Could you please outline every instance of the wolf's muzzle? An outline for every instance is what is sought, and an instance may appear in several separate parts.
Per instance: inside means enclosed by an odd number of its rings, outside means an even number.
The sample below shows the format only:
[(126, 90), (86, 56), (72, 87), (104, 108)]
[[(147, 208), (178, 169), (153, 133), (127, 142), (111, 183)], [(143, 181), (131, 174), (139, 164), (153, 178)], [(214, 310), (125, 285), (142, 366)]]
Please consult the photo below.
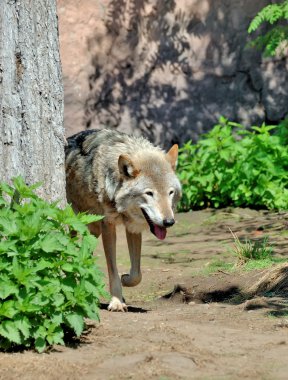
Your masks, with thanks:
[(164, 219), (163, 221), (163, 225), (166, 227), (170, 227), (174, 225), (175, 224), (175, 220), (172, 218), (170, 219)]

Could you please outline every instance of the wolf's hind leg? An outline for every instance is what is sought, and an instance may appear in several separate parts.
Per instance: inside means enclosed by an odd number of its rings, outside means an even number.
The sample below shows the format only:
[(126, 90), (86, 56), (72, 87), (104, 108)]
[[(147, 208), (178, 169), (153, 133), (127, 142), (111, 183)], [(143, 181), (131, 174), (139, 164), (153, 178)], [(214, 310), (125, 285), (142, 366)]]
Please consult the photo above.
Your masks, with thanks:
[(142, 237), (141, 233), (137, 234), (131, 233), (126, 229), (126, 234), (129, 252), (131, 265), (130, 274), (123, 274), (121, 278), (122, 285), (128, 287), (132, 287), (137, 285), (141, 282), (142, 276), (140, 267), (141, 259), (141, 249)]
[(120, 279), (117, 268), (116, 261), (116, 230), (115, 225), (103, 221), (101, 225), (102, 229), (102, 236), (103, 244), (108, 270), (109, 279), (110, 291), (112, 298), (108, 307), (108, 311), (127, 311), (127, 307), (123, 300), (122, 293), (122, 288)]

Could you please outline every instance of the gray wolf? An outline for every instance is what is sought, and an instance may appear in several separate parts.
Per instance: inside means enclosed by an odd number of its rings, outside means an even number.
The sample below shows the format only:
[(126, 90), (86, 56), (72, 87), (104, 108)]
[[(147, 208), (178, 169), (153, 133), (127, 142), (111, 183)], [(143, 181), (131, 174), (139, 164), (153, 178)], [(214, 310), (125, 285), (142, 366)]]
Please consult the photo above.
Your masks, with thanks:
[[(181, 185), (175, 173), (178, 154), (178, 148), (176, 144), (166, 153), (158, 147), (154, 147), (149, 141), (142, 137), (131, 136), (115, 131), (105, 129), (100, 131), (92, 130), (81, 132), (67, 139), (68, 143), (65, 149), (66, 159), (66, 179), (67, 199), (72, 205), (75, 212), (86, 212), (105, 216), (100, 222), (91, 223), (88, 228), (97, 238), (101, 233), (107, 263), (111, 296), (112, 296), (108, 309), (112, 311), (128, 311), (122, 295), (122, 285), (130, 287), (139, 284), (142, 278), (140, 266), (141, 246), (141, 233), (147, 228), (159, 239), (163, 240), (166, 235), (166, 228), (170, 227), (175, 223), (174, 214), (175, 206), (181, 195)], [(124, 274), (119, 278), (116, 262), (116, 227), (120, 224), (124, 224), (125, 228), (131, 264), (130, 274)]]

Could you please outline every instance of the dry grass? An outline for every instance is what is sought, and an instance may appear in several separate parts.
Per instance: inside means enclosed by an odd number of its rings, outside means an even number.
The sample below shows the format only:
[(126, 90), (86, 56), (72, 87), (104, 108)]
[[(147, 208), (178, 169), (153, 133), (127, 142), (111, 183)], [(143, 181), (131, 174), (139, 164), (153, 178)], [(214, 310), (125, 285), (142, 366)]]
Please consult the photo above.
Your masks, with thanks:
[(267, 292), (283, 293), (288, 291), (288, 263), (285, 263), (272, 268), (267, 271), (256, 283), (245, 290), (245, 292), (250, 296), (261, 295)]

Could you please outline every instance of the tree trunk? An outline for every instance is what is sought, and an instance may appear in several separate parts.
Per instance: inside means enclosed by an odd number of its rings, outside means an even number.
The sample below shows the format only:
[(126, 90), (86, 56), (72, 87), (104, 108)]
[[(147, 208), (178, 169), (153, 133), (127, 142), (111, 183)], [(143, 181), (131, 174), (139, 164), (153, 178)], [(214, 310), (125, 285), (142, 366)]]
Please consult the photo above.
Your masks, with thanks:
[(0, 0), (0, 143), (0, 180), (10, 181), (13, 176), (22, 175), (28, 185), (39, 181), (44, 183), (39, 192), (42, 197), (48, 200), (61, 199), (63, 205), (65, 201), (64, 143), (63, 112), (63, 97), (62, 78), (58, 38), (58, 23), (56, 9), (56, 0)]

